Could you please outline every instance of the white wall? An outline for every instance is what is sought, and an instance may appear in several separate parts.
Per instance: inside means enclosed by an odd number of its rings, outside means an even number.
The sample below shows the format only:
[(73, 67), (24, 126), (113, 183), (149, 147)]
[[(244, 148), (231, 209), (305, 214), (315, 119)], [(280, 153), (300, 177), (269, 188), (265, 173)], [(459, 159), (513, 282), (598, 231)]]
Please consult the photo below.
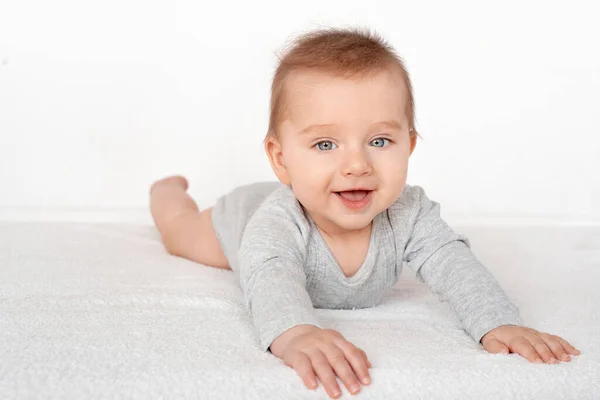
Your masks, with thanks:
[(153, 180), (174, 173), (186, 174), (192, 183), (191, 192), (201, 207), (209, 207), (219, 195), (241, 183), (274, 179), (260, 144), (267, 127), (270, 78), (275, 67), (275, 54), (293, 34), (321, 26), (370, 26), (385, 36), (405, 59), (414, 83), (419, 131), (423, 136), (411, 163), (409, 183), (423, 185), (449, 220), (520, 219), (574, 223), (600, 222), (600, 65), (598, 7), (594, 1), (549, 2), (545, 1), (332, 1), (306, 0), (299, 2), (264, 0), (230, 2), (174, 1), (21, 1), (0, 0), (0, 218), (105, 218), (147, 221), (148, 188)]

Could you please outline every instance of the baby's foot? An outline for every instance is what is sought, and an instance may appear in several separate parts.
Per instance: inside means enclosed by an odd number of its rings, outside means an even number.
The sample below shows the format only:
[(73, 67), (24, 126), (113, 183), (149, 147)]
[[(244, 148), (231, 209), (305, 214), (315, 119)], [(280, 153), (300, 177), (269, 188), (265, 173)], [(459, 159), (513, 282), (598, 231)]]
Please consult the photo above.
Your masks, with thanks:
[(152, 184), (150, 191), (151, 194), (154, 189), (158, 187), (175, 186), (182, 187), (186, 192), (189, 186), (188, 182), (186, 178), (180, 175), (174, 175), (158, 180)]

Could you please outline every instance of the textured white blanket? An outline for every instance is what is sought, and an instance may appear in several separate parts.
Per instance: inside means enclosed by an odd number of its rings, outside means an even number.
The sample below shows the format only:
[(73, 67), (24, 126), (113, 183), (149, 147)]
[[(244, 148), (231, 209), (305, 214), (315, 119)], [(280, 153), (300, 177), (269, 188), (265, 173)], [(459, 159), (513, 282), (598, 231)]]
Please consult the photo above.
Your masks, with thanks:
[[(316, 391), (307, 390), (295, 372), (269, 353), (258, 351), (258, 342), (242, 302), (242, 294), (232, 272), (207, 267), (167, 254), (153, 226), (58, 223), (4, 223), (0, 223), (0, 399), (58, 398), (65, 399), (102, 398), (279, 399), (328, 399), (321, 384)], [(405, 267), (401, 280), (378, 307), (364, 310), (315, 310), (322, 322), (365, 350), (372, 362), (372, 383), (354, 397), (342, 386), (343, 399), (600, 399), (600, 228), (564, 228), (456, 227), (457, 231), (469, 236), (476, 254), (496, 277), (511, 299), (518, 305), (527, 326), (564, 337), (582, 351), (572, 361), (556, 365), (532, 364), (519, 355), (491, 355), (465, 333), (450, 308), (411, 275), (411, 270)]]

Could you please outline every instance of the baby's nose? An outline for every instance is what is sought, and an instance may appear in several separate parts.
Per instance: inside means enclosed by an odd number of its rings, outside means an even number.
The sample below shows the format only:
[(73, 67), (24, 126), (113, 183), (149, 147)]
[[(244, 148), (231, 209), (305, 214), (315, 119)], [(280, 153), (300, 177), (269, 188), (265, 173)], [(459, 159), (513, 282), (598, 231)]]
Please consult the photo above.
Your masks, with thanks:
[(355, 151), (348, 154), (345, 158), (344, 163), (342, 167), (342, 175), (349, 175), (360, 176), (370, 174), (372, 169), (371, 167), (371, 163), (367, 154), (363, 151)]

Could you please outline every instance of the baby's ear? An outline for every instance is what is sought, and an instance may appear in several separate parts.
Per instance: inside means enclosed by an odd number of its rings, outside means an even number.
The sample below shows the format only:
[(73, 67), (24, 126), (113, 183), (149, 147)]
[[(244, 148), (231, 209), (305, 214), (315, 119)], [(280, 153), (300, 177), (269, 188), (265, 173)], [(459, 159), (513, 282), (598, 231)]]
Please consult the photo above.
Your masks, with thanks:
[(415, 131), (410, 138), (410, 153), (408, 154), (412, 155), (417, 143), (417, 138), (418, 136)]
[(274, 136), (269, 135), (265, 140), (264, 144), (267, 155), (272, 168), (275, 174), (282, 184), (290, 185), (290, 180), (288, 171), (285, 165), (283, 158), (282, 147), (280, 141)]

